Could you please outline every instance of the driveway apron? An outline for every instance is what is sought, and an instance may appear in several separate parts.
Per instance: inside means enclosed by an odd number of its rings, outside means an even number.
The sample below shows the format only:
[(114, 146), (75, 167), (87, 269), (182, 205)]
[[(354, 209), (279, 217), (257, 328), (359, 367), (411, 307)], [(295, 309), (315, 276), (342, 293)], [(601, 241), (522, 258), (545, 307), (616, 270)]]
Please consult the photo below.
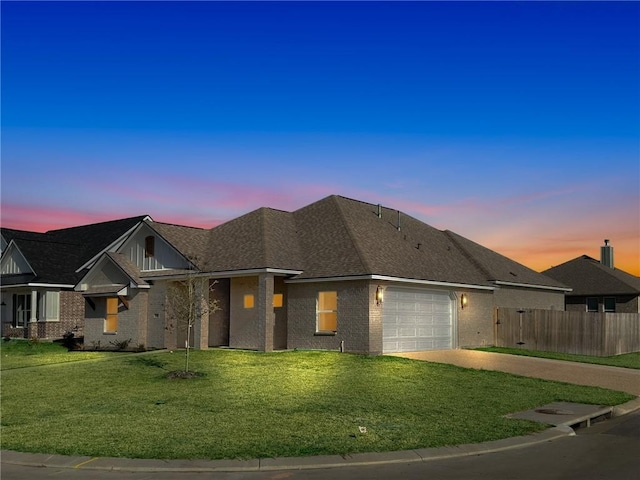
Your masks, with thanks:
[(443, 350), (437, 351), (413, 352), (393, 354), (392, 355), (404, 358), (457, 365), (461, 367), (505, 372), (523, 376), (590, 386), (596, 386), (629, 393), (640, 397), (640, 370), (539, 358), (471, 350)]

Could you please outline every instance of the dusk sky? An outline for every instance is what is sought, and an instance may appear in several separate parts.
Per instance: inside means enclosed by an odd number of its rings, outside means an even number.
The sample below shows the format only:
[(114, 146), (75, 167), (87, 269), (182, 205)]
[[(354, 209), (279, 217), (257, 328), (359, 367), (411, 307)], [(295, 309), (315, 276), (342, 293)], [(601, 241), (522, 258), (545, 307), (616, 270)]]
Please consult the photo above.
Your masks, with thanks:
[(291, 211), (334, 193), (400, 210), (435, 227), (453, 231), (539, 271), (584, 254), (597, 258), (605, 237), (614, 245), (616, 266), (640, 276), (640, 2), (349, 2), (1, 2), (2, 107), (1, 220), (3, 227), (40, 231), (145, 214), (158, 221), (209, 228), (262, 206)]

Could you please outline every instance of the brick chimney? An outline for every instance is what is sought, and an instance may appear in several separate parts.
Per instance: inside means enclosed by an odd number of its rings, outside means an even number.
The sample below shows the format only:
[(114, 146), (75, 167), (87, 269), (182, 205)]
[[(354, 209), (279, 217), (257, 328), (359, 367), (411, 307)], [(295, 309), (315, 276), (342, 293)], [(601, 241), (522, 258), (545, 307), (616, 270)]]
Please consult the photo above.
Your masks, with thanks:
[(613, 247), (609, 243), (610, 240), (606, 239), (604, 241), (605, 245), (601, 247), (601, 256), (600, 263), (610, 268), (614, 269), (614, 256)]

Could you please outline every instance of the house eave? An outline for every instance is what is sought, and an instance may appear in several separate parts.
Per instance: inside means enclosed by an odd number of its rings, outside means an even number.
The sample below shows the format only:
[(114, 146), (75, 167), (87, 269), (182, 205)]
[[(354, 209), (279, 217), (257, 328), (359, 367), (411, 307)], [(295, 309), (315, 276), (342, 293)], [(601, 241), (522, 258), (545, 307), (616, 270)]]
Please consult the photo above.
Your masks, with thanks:
[(557, 291), (570, 292), (573, 290), (568, 287), (558, 287), (543, 285), (528, 284), (512, 282), (500, 281), (494, 281), (495, 285), (506, 286), (518, 287), (525, 288), (531, 288), (548, 290)]
[(61, 284), (39, 283), (21, 283), (23, 284), (5, 285), (0, 285), (0, 289), (5, 290), (17, 288), (31, 287), (44, 288), (74, 288), (74, 284)]
[(371, 280), (421, 285), (437, 286), (442, 287), (472, 289), (494, 291), (496, 287), (452, 282), (446, 282), (418, 279), (380, 275), (368, 274), (370, 275), (363, 275), (336, 277), (325, 277), (298, 279), (293, 279), (285, 280), (285, 283), (310, 283), (334, 281)]
[(279, 276), (292, 276), (301, 274), (303, 272), (299, 270), (294, 270), (271, 268), (255, 268), (257, 269), (233, 270), (213, 272), (194, 272), (186, 273), (182, 272), (174, 274), (162, 274), (154, 275), (149, 272), (144, 272), (144, 278), (150, 280), (167, 280), (185, 278), (199, 278), (203, 277), (212, 278), (224, 278), (250, 276), (267, 273)]

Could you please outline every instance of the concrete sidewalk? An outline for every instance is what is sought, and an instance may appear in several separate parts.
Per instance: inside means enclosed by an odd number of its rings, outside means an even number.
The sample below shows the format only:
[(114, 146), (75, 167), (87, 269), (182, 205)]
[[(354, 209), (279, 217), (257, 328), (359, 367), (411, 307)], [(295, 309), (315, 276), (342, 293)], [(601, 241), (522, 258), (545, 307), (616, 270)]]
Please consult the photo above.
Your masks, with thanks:
[(443, 350), (439, 351), (415, 352), (394, 354), (394, 356), (440, 363), (444, 363), (469, 368), (500, 371), (523, 376), (582, 385), (601, 387), (626, 392), (636, 396), (640, 396), (640, 370), (540, 358), (470, 350)]

